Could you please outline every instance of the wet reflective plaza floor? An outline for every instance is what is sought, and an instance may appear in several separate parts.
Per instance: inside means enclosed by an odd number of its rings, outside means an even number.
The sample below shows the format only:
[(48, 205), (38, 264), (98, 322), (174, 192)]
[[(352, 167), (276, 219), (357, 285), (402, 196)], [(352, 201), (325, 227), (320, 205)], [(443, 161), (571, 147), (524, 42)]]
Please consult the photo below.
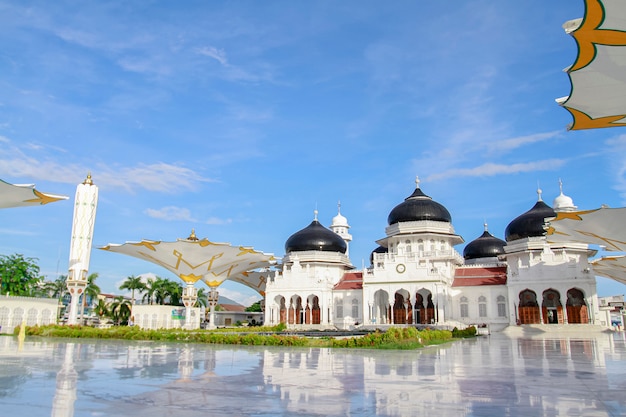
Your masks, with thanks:
[(13, 336), (0, 337), (0, 415), (7, 416), (330, 416), (626, 416), (626, 339), (623, 333), (596, 332), (548, 334), (516, 330), (410, 351), (402, 351), (249, 347), (171, 343), (27, 338), (21, 345)]

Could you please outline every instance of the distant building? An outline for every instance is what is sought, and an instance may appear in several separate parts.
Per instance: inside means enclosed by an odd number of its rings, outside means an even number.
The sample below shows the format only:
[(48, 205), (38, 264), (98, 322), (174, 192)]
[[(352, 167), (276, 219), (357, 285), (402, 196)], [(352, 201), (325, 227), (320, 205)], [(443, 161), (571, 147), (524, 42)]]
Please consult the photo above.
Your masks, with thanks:
[(572, 211), (576, 209), (572, 200), (561, 192), (550, 207), (542, 199), (541, 190), (534, 206), (507, 225), (504, 241), (491, 235), (485, 224), (483, 234), (466, 245), (462, 255), (453, 248), (465, 240), (454, 232), (451, 216), (447, 209), (422, 192), (417, 179), (415, 191), (389, 213), (385, 236), (376, 242), (379, 246), (371, 252), (369, 268), (357, 271), (349, 259), (348, 245), (352, 238), (347, 219), (339, 212), (327, 229), (317, 220), (317, 211), (311, 224), (290, 236), (286, 243), (282, 269), (268, 277), (265, 294), (265, 325), (284, 323), (293, 328), (350, 328), (358, 325), (373, 326), (404, 325), (446, 325), (450, 326), (485, 325), (496, 331), (516, 324), (585, 324), (610, 325), (600, 310), (596, 290), (596, 282), (589, 259), (596, 253), (585, 244), (575, 242), (550, 244), (544, 235), (544, 218), (555, 217), (556, 211)]
[(624, 329), (624, 316), (625, 312), (624, 307), (624, 295), (615, 295), (617, 296), (601, 297), (598, 298), (600, 310), (604, 315), (602, 320), (619, 329)]

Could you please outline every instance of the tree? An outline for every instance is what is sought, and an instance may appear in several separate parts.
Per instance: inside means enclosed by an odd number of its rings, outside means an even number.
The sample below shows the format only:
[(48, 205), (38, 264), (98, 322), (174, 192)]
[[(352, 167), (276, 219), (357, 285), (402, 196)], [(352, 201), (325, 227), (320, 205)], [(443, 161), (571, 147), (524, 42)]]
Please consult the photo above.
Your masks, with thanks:
[(110, 315), (109, 307), (104, 299), (99, 299), (97, 304), (94, 307), (94, 311), (98, 316), (101, 319), (106, 316)]
[(132, 312), (132, 306), (129, 300), (126, 299), (122, 296), (117, 296), (111, 304), (111, 316), (116, 325), (127, 324)]
[(147, 300), (151, 304), (155, 303), (162, 305), (166, 304), (171, 305), (182, 305), (182, 295), (183, 289), (180, 283), (167, 279), (162, 278), (157, 276), (155, 279), (149, 279), (146, 288), (143, 300)]
[(101, 291), (99, 287), (95, 284), (95, 280), (98, 278), (99, 274), (97, 273), (91, 273), (87, 278), (87, 284), (81, 297), (82, 302), (81, 303), (81, 307), (80, 316), (81, 322), (84, 318), (84, 311), (87, 304), (87, 298), (89, 297), (91, 303), (93, 303), (93, 300), (97, 298)]
[(68, 292), (66, 280), (67, 280), (67, 275), (61, 275), (53, 281), (45, 281), (43, 286), (44, 290), (48, 296), (53, 298), (62, 299)]
[(147, 286), (143, 282), (141, 277), (136, 277), (133, 275), (127, 277), (127, 279), (120, 285), (119, 289), (121, 290), (126, 289), (131, 291), (131, 295), (132, 303), (135, 304), (135, 290), (137, 290), (140, 295), (147, 290)]
[(261, 305), (261, 301), (259, 300), (251, 305), (244, 310), (247, 312), (262, 312)]
[(194, 306), (195, 307), (208, 307), (208, 295), (206, 292), (205, 288), (199, 288), (197, 292), (197, 300)]
[(12, 255), (0, 255), (0, 294), (19, 296), (32, 296), (39, 284), (43, 279), (39, 274), (40, 270), (35, 258), (26, 258), (20, 254)]

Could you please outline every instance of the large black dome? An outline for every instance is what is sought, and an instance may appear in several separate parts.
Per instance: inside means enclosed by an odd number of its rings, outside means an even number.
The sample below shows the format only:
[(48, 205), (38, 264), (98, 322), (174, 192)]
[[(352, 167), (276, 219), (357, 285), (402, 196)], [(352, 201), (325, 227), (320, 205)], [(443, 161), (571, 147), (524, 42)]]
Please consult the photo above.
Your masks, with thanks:
[(340, 252), (345, 254), (347, 247), (346, 242), (337, 234), (321, 225), (316, 218), (309, 226), (295, 233), (289, 237), (285, 244), (285, 250), (287, 254), (294, 251), (309, 251), (313, 250), (317, 251)]
[(451, 223), (451, 216), (447, 209), (442, 205), (432, 200), (432, 198), (424, 194), (419, 187), (419, 182), (414, 192), (401, 203), (394, 208), (390, 213), (388, 217), (388, 226), (400, 222), (406, 222), (426, 220), (445, 222)]
[(490, 234), (486, 228), (481, 236), (472, 241), (464, 248), (463, 254), (464, 260), (496, 257), (505, 253), (504, 248), (506, 245), (505, 241)]
[(540, 199), (530, 210), (519, 216), (509, 223), (509, 224), (505, 230), (505, 238), (507, 242), (529, 237), (537, 237), (545, 235), (545, 231), (544, 227), (546, 218), (555, 217), (556, 215), (555, 211)]

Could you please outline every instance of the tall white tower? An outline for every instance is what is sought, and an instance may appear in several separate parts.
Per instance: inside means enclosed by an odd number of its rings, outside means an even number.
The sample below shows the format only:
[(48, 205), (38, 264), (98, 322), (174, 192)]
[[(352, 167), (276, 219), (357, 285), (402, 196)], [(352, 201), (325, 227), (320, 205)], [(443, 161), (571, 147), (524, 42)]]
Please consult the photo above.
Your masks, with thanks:
[(78, 185), (76, 191), (70, 249), (69, 266), (69, 271), (67, 281), (67, 286), (71, 296), (68, 324), (77, 324), (78, 302), (87, 285), (87, 277), (89, 266), (97, 204), (98, 196), (98, 188), (92, 182), (91, 174), (88, 174), (84, 182)]
[(331, 230), (339, 235), (346, 243), (347, 249), (345, 255), (349, 257), (349, 243), (352, 239), (352, 235), (348, 232), (350, 227), (346, 218), (340, 212), (341, 203), (338, 201), (338, 214), (332, 219), (332, 223), (330, 227)]

